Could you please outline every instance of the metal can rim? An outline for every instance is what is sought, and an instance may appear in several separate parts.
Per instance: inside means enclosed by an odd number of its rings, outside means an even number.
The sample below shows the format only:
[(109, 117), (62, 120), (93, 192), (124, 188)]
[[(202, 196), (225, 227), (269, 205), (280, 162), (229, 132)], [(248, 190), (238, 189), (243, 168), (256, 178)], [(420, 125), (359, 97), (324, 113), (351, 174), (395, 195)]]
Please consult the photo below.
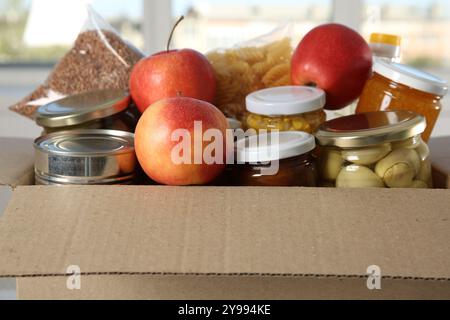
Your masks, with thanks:
[[(103, 90), (91, 91), (68, 96), (61, 99), (42, 106), (37, 110), (36, 123), (41, 126), (51, 128), (57, 128), (77, 125), (100, 119), (106, 118), (121, 112), (127, 108), (130, 102), (131, 98), (128, 90), (118, 89), (105, 89)], [(52, 105), (82, 96), (92, 95), (101, 93), (110, 94), (114, 95), (102, 103), (93, 104), (88, 108), (82, 108), (78, 111), (74, 107), (74, 111), (60, 114), (56, 113), (47, 112), (47, 108)]]
[[(81, 129), (77, 130), (69, 130), (56, 132), (45, 135), (38, 138), (34, 141), (34, 148), (38, 151), (47, 154), (78, 157), (83, 156), (89, 156), (96, 157), (117, 155), (130, 153), (134, 151), (134, 134), (129, 132), (116, 130), (102, 129)], [(105, 151), (99, 152), (97, 151), (93, 152), (72, 152), (55, 150), (51, 150), (44, 148), (41, 144), (46, 141), (48, 141), (52, 138), (67, 136), (75, 136), (82, 134), (86, 135), (91, 134), (102, 134), (105, 136), (115, 137), (129, 139), (129, 144), (127, 149), (117, 150), (113, 150), (109, 152)]]

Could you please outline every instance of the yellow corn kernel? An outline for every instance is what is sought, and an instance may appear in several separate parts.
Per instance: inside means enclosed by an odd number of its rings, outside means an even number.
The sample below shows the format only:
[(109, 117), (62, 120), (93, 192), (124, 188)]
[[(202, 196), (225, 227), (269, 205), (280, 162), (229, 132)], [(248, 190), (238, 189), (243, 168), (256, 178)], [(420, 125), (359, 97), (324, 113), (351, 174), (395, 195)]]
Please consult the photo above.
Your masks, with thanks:
[(261, 120), (261, 117), (256, 115), (249, 115), (247, 118), (247, 125), (249, 128), (258, 129), (259, 129)]
[(269, 129), (282, 131), (284, 128), (284, 123), (282, 119), (280, 118), (265, 118), (268, 120), (267, 124), (267, 128)]
[(301, 117), (297, 117), (293, 119), (292, 123), (294, 128), (299, 131), (304, 131), (309, 125), (307, 121), (303, 118)]
[(311, 134), (313, 133), (313, 131), (310, 125), (309, 124), (305, 124), (307, 125), (303, 128), (303, 131)]

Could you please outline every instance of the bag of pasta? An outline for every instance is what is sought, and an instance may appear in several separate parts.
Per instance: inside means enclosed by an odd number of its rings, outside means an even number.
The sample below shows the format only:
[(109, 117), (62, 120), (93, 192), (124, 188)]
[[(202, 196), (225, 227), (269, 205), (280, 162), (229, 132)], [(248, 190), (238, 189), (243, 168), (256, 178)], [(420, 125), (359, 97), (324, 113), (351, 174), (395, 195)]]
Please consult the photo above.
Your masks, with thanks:
[(220, 49), (212, 51), (206, 54), (215, 71), (217, 82), (217, 87), (216, 106), (227, 116), (241, 120), (246, 113), (245, 102), (246, 96), (251, 93), (265, 88), (288, 85), (290, 84), (290, 65), (293, 49), (291, 42), (292, 25), (287, 25), (276, 29), (272, 32), (268, 34), (240, 44), (228, 49)]

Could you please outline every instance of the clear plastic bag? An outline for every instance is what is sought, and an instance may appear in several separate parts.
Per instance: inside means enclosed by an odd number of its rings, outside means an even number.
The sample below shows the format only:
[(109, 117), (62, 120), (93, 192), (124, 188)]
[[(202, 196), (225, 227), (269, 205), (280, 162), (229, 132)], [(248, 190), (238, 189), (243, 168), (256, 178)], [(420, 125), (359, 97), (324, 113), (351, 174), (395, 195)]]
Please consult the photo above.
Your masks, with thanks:
[(57, 64), (43, 84), (38, 87), (35, 91), (18, 103), (10, 107), (11, 110), (33, 119), (36, 109), (40, 106), (66, 96), (89, 91), (104, 89), (128, 89), (129, 78), (132, 68), (144, 55), (136, 48), (121, 38), (117, 32), (97, 13), (88, 4), (87, 8), (88, 13), (87, 19), (73, 46)]
[(214, 50), (206, 54), (215, 71), (217, 82), (217, 88), (216, 105), (226, 116), (242, 120), (246, 112), (245, 105), (246, 96), (251, 93), (258, 90), (270, 87), (289, 85), (291, 81), (290, 72), (291, 67), (290, 63), (293, 51), (292, 43), (293, 24), (288, 24), (274, 30), (267, 34), (251, 40), (238, 44), (231, 48)]

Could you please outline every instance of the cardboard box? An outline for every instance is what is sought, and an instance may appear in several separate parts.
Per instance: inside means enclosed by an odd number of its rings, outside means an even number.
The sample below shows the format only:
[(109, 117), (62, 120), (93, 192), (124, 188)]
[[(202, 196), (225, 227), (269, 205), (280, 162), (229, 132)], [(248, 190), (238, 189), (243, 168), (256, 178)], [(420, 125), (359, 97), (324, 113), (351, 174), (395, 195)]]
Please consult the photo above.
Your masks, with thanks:
[[(383, 190), (300, 188), (241, 188), (134, 186), (85, 186), (63, 187), (21, 186), (31, 184), (32, 150), (31, 143), (0, 140), (0, 150), (8, 150), (8, 156), (0, 155), (0, 177), (5, 188), (12, 189), (12, 195), (4, 215), (0, 220), (0, 277), (16, 277), (19, 299), (316, 299), (381, 299), (431, 299), (450, 298), (450, 190)], [(367, 271), (370, 266), (378, 266), (382, 278), (369, 277)], [(78, 266), (81, 278), (70, 276), (74, 269), (69, 266)], [(381, 290), (368, 290), (368, 279), (372, 289), (381, 283)], [(69, 290), (77, 284), (80, 278), (81, 290)]]
[(433, 162), (433, 177), (435, 186), (439, 188), (450, 189), (450, 137), (441, 137), (439, 138), (435, 138), (430, 141), (429, 145), (432, 152)]

